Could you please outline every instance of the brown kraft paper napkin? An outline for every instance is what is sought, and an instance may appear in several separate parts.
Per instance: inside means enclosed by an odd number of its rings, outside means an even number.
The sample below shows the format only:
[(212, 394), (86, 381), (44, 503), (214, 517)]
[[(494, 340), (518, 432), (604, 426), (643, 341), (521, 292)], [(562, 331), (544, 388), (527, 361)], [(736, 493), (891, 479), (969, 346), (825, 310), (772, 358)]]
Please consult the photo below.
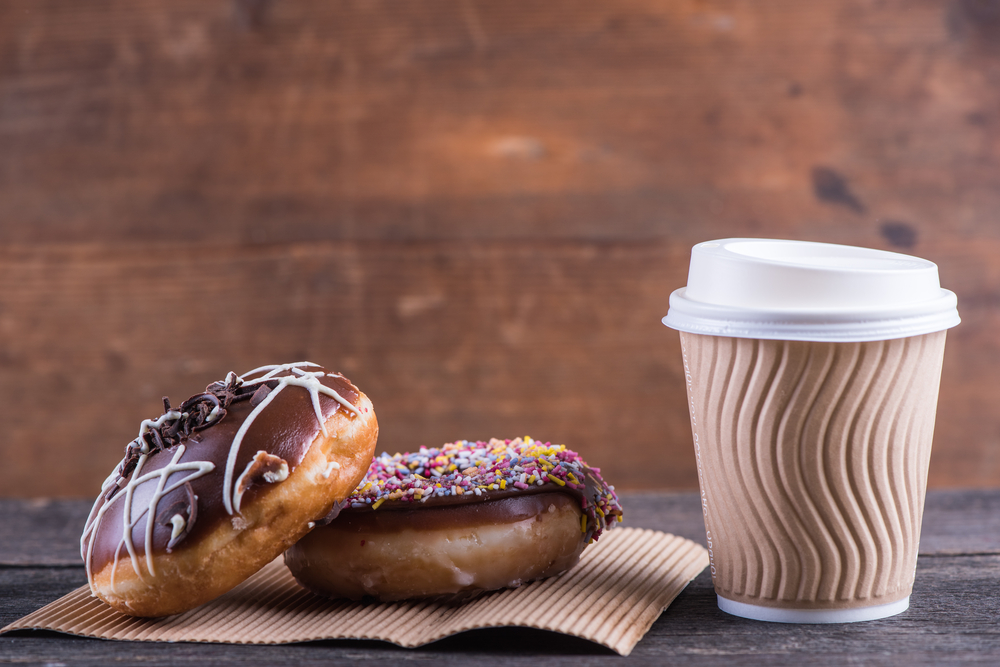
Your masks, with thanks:
[(0, 633), (28, 629), (48, 630), (106, 639), (149, 641), (280, 644), (325, 639), (375, 639), (414, 648), (466, 630), (506, 626), (520, 626), (565, 633), (603, 645), (627, 656), (663, 610), (708, 564), (707, 550), (692, 541), (648, 529), (620, 528), (607, 532), (600, 541), (586, 549), (578, 565), (562, 575), (513, 589), (493, 592), (462, 604), (422, 601), (364, 603), (320, 598), (299, 587), (279, 558), (232, 591), (215, 600), (183, 614), (157, 619), (135, 618), (122, 614), (92, 596), (87, 585), (1, 629)]

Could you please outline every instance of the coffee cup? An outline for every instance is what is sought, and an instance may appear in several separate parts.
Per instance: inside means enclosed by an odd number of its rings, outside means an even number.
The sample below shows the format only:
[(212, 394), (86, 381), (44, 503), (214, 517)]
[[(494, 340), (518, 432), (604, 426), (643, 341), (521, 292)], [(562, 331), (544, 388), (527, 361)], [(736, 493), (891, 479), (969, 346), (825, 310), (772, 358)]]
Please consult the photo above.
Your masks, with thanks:
[(941, 288), (936, 264), (898, 253), (841, 245), (769, 239), (723, 239), (693, 247), (687, 286), (673, 292), (664, 324), (679, 331), (711, 571), (720, 609), (737, 616), (766, 621), (801, 623), (853, 622), (887, 617), (907, 610), (913, 585), (946, 331), (960, 322), (954, 293)]

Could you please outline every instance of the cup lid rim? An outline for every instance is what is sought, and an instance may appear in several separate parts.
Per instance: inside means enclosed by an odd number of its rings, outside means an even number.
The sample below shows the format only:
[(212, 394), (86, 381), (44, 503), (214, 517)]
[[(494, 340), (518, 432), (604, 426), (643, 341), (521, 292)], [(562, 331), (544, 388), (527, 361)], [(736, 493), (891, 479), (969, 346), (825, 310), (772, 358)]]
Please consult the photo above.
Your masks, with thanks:
[(774, 239), (733, 238), (702, 242), (692, 247), (687, 286), (673, 291), (663, 323), (672, 328), (693, 333), (754, 338), (809, 340), (863, 341), (906, 337), (951, 328), (959, 323), (956, 294), (940, 286), (936, 264), (929, 260), (886, 250), (827, 243)]
[(825, 342), (860, 342), (900, 338), (936, 332), (953, 327), (961, 322), (957, 309), (957, 295), (942, 287), (940, 297), (932, 301), (893, 308), (786, 310), (749, 310), (694, 301), (686, 297), (686, 287), (675, 290), (671, 295), (668, 313), (661, 320), (663, 324), (676, 330), (691, 333), (732, 337)]

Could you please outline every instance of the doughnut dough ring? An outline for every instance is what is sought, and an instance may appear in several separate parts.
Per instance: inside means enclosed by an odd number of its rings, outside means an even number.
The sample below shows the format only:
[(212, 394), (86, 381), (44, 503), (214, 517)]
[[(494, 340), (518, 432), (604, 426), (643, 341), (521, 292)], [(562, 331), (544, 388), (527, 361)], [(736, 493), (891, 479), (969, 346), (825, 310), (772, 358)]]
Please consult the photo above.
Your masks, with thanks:
[[(524, 498), (493, 501), (497, 504), (519, 504), (521, 512), (513, 511), (502, 521), (482, 520), (464, 511), (469, 505), (446, 507), (427, 511), (413, 510), (373, 512), (365, 516), (352, 516), (315, 529), (287, 552), (284, 560), (302, 586), (323, 596), (359, 600), (368, 596), (387, 601), (508, 588), (563, 572), (576, 564), (587, 542), (580, 528), (582, 512), (575, 500), (564, 494), (556, 492)], [(442, 515), (436, 525), (422, 526), (413, 514)]]
[(368, 474), (348, 501), (348, 507), (327, 524), (319, 526), (285, 553), (285, 562), (300, 584), (316, 593), (335, 598), (394, 600), (458, 595), (463, 598), (484, 591), (512, 587), (561, 573), (576, 564), (584, 548), (622, 515), (614, 490), (600, 479), (600, 473), (564, 447), (519, 438), (475, 443), (461, 441), (411, 454), (384, 455), (374, 460)]
[[(92, 593), (123, 613), (136, 616), (156, 617), (187, 611), (232, 589), (297, 541), (350, 494), (368, 469), (379, 429), (370, 400), (346, 379), (307, 362), (258, 368), (242, 377), (232, 374), (173, 410), (165, 400), (165, 415), (143, 422), (139, 437), (126, 448), (126, 456), (105, 482), (80, 540)], [(200, 427), (184, 429), (177, 426), (201, 421)], [(131, 516), (131, 530), (126, 529), (125, 513)]]

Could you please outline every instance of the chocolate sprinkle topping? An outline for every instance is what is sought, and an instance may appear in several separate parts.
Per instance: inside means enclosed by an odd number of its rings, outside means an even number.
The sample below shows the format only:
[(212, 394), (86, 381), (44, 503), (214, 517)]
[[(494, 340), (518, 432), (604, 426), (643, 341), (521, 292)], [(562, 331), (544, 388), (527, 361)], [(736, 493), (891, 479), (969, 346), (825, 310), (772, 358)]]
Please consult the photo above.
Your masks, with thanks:
[[(254, 398), (260, 395), (259, 403), (278, 381), (273, 380), (263, 384), (244, 388), (242, 379), (234, 373), (230, 373), (225, 381), (211, 383), (203, 393), (195, 395), (184, 401), (176, 411), (171, 408), (168, 396), (163, 398), (164, 413), (157, 421), (147, 421), (140, 437), (126, 445), (124, 458), (117, 472), (120, 482), (129, 477), (142, 454), (149, 455), (178, 445), (198, 431), (207, 428), (223, 419), (227, 414), (226, 409), (234, 403), (250, 399), (252, 406)], [(123, 485), (117, 483), (106, 496), (109, 501)]]

